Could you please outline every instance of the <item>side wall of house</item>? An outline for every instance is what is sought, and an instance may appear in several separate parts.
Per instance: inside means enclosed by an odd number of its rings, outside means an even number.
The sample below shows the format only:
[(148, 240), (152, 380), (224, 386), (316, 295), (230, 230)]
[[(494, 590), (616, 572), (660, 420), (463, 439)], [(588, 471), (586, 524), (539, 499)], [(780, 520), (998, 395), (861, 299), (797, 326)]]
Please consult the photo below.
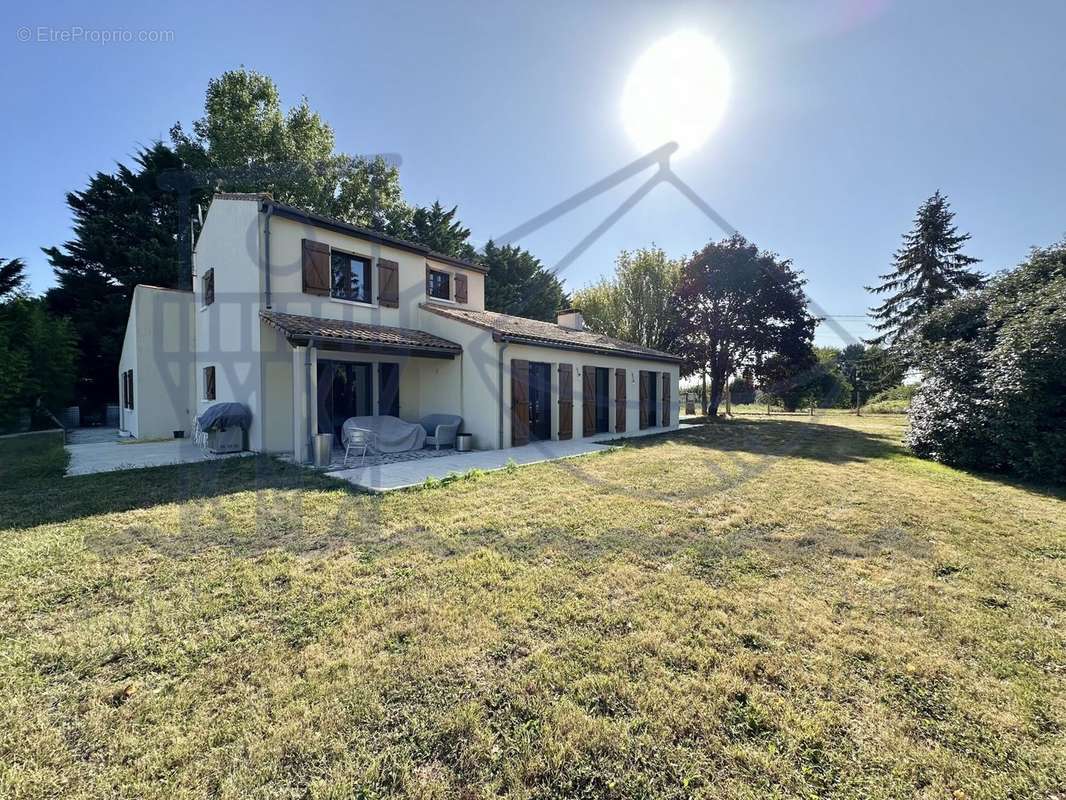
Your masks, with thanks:
[[(191, 434), (192, 386), (194, 358), (192, 335), (194, 321), (191, 293), (140, 285), (135, 287), (119, 367), (120, 428), (137, 439), (169, 438), (179, 431), (186, 436)], [(122, 376), (129, 370), (133, 371), (133, 409), (126, 407)]]
[[(194, 307), (196, 338), (195, 407), (197, 415), (214, 402), (230, 401), (244, 403), (252, 412), (252, 422), (248, 445), (252, 450), (262, 450), (264, 439), (264, 394), (262, 386), (263, 363), (260, 318), (262, 279), (260, 263), (261, 243), (258, 203), (254, 201), (216, 198), (212, 203), (203, 229), (197, 241), (194, 264)], [(204, 279), (209, 269), (214, 271), (214, 303), (204, 305)], [(215, 396), (213, 400), (206, 397), (205, 370), (214, 367)]]
[(131, 302), (119, 363), (118, 384), (119, 412), (119, 427), (121, 431), (135, 438), (139, 436), (138, 415), (140, 396), (135, 387), (133, 410), (127, 407), (126, 389), (124, 384), (126, 372), (133, 369), (135, 377), (139, 375), (138, 358), (137, 309), (137, 287), (135, 287), (134, 298)]

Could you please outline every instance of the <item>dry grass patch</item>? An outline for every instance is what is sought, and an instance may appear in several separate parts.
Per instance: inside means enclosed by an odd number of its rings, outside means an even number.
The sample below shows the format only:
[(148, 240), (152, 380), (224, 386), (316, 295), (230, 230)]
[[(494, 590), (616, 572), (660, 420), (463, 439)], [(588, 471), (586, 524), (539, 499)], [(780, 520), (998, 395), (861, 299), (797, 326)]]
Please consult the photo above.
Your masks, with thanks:
[(899, 446), (901, 418), (830, 418), (742, 419), (630, 443), (617, 452), (455, 481), (441, 487), (374, 497), (270, 459), (242, 459), (62, 480), (63, 451), (4, 442), (0, 460), (0, 795), (17, 797), (856, 797), (1033, 797), (1063, 794), (1066, 507), (1062, 493), (968, 474), (912, 459)]

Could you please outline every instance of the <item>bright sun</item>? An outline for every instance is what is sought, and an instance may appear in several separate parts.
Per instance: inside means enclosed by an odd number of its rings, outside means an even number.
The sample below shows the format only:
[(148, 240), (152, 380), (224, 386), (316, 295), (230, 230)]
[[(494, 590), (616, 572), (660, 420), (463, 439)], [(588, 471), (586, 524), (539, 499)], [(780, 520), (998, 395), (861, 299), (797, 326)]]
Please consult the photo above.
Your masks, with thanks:
[(712, 133), (723, 117), (729, 94), (730, 82), (729, 65), (713, 40), (694, 31), (682, 31), (659, 40), (640, 56), (627, 79), (622, 98), (622, 116), (626, 131), (642, 152), (650, 151), (672, 141), (679, 144), (678, 157), (695, 151)]

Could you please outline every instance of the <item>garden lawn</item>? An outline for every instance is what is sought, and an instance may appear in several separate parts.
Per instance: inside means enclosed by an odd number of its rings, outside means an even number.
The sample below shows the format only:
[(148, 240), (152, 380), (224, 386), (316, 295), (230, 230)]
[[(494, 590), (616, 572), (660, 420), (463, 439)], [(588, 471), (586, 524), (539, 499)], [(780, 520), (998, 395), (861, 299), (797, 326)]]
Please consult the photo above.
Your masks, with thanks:
[(59, 439), (37, 437), (0, 441), (0, 795), (6, 798), (541, 797), (690, 797), (1017, 798), (1066, 796), (1066, 503), (1061, 491), (970, 474), (914, 459), (899, 446), (904, 418), (837, 415), (724, 421), (630, 443), (617, 452), (481, 475), (387, 496), (366, 496), (318, 474), (266, 458), (237, 459), (66, 479)]

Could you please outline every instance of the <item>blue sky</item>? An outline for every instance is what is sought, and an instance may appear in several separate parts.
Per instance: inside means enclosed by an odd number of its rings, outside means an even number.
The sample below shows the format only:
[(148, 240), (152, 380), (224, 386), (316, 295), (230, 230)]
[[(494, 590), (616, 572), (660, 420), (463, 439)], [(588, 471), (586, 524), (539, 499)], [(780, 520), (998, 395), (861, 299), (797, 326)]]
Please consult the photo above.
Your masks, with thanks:
[[(26, 259), (35, 292), (53, 281), (40, 247), (63, 242), (71, 235), (64, 194), (166, 133), (176, 120), (187, 124), (200, 115), (207, 80), (241, 64), (273, 76), (288, 106), (304, 94), (336, 131), (338, 149), (351, 153), (399, 152), (404, 193), (411, 202), (456, 204), (478, 242), (499, 235), (641, 155), (623, 130), (619, 100), (632, 63), (658, 38), (690, 28), (716, 39), (732, 69), (732, 94), (721, 126), (702, 148), (675, 165), (677, 173), (750, 240), (793, 259), (809, 278), (808, 293), (832, 315), (861, 315), (871, 303), (862, 288), (886, 268), (919, 203), (939, 187), (950, 196), (960, 227), (974, 235), (969, 250), (989, 272), (1015, 265), (1033, 245), (1049, 244), (1066, 234), (1066, 47), (1066, 3), (1051, 1), (1014, 4), (835, 0), (797, 3), (359, 3), (266, 5), (247, 3), (56, 3), (5, 7), (0, 13), (6, 123), (0, 133), (7, 188), (0, 200), (0, 256)], [(610, 271), (617, 251), (656, 242), (673, 255), (684, 256), (721, 233), (669, 186), (658, 187), (562, 275), (569, 288), (579, 287)], [(558, 260), (645, 178), (641, 176), (521, 241), (548, 264)], [(84, 30), (172, 31), (167, 43), (38, 41), (79, 26)], [(854, 335), (866, 332), (861, 319), (842, 320)], [(819, 343), (838, 343), (836, 335), (822, 327)]]

